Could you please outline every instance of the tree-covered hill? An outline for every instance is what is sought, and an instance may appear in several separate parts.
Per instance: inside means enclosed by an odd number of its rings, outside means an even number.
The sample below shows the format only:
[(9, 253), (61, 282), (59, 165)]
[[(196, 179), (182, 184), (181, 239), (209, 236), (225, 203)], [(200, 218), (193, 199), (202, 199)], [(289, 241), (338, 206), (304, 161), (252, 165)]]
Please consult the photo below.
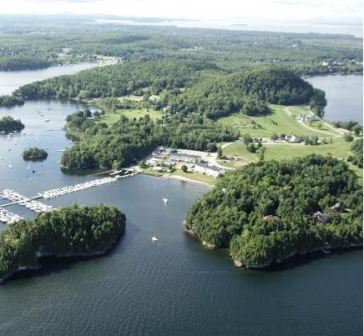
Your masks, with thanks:
[(150, 62), (141, 61), (137, 62), (126, 62), (114, 65), (86, 70), (71, 76), (62, 76), (26, 85), (19, 89), (15, 94), (28, 99), (57, 98), (85, 98), (118, 97), (134, 93), (138, 93), (143, 94), (147, 92), (151, 94), (158, 94), (163, 90), (170, 90), (188, 87), (200, 79), (204, 72), (222, 72), (217, 66), (205, 62), (183, 61), (156, 61)]
[(13, 224), (9, 224), (8, 228), (0, 233), (0, 282), (4, 281), (14, 273), (23, 269), (35, 269), (39, 268), (38, 258), (42, 256), (67, 257), (70, 256), (89, 256), (102, 254), (111, 249), (120, 236), (124, 233), (126, 218), (124, 214), (117, 209), (101, 205), (96, 207), (80, 206), (75, 205), (70, 207), (55, 210), (51, 212), (39, 215), (35, 220), (21, 221)]
[(150, 95), (161, 95), (161, 99), (154, 100), (155, 108), (169, 108), (171, 112), (183, 116), (195, 113), (211, 119), (215, 119), (238, 112), (248, 115), (262, 115), (270, 113), (267, 103), (286, 105), (309, 104), (316, 113), (321, 114), (326, 103), (325, 96), (323, 92), (314, 88), (292, 71), (281, 68), (264, 69), (230, 74), (211, 63), (191, 61), (166, 61), (140, 62), (127, 62), (106, 67), (87, 70), (71, 76), (62, 76), (26, 85), (17, 90), (12, 97), (5, 97), (1, 98), (4, 104), (17, 103), (27, 99), (62, 98), (94, 98), (119, 97), (134, 94), (139, 96)]
[(283, 68), (273, 68), (244, 72), (239, 72), (229, 75), (225, 74), (214, 78), (209, 78), (193, 86), (182, 93), (168, 93), (163, 99), (166, 104), (170, 104), (172, 112), (186, 115), (193, 112), (197, 112), (210, 118), (215, 119), (235, 113), (240, 112), (246, 115), (255, 116), (264, 115), (269, 113), (269, 109), (267, 103), (285, 105), (310, 104), (312, 109), (317, 113), (321, 115), (326, 103), (325, 94), (320, 90), (312, 88), (312, 85), (302, 79), (292, 71), (287, 70)]
[(306, 157), (283, 162), (271, 161), (251, 164), (222, 178), (216, 185), (214, 189), (195, 203), (186, 217), (186, 229), (193, 234), (206, 245), (212, 248), (229, 248), (231, 257), (237, 265), (253, 268), (266, 267), (274, 263), (279, 263), (297, 254), (306, 254), (317, 250), (362, 245), (362, 191), (353, 172), (349, 170), (347, 164), (334, 158), (311, 155)]

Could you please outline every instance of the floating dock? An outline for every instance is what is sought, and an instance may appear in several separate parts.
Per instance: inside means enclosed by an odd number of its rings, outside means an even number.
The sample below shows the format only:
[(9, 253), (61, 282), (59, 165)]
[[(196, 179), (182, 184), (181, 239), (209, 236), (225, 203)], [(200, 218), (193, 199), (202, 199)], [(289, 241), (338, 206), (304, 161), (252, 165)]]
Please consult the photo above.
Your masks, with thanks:
[(0, 205), (0, 222), (11, 223), (24, 219), (20, 216), (12, 213), (3, 208), (12, 205), (18, 205), (23, 206), (38, 214), (52, 211), (54, 208), (36, 200), (42, 198), (46, 200), (51, 199), (68, 194), (111, 183), (123, 178), (130, 177), (139, 173), (136, 171), (132, 172), (128, 174), (120, 176), (120, 175), (101, 178), (70, 186), (48, 190), (38, 194), (37, 196), (31, 197), (27, 197), (9, 189), (4, 190), (0, 193), (0, 197), (11, 202)]
[(7, 224), (9, 223), (10, 224), (24, 219), (20, 216), (16, 214), (10, 212), (4, 209), (0, 208), (0, 222), (7, 223)]
[(32, 211), (36, 213), (41, 213), (48, 212), (52, 210), (52, 207), (38, 201), (37, 201), (33, 198), (29, 198), (9, 189), (6, 189), (2, 191), (1, 197), (10, 201), (11, 203), (6, 204), (4, 205), (3, 203), (2, 207), (14, 204), (24, 206)]
[(67, 186), (46, 191), (38, 194), (39, 196), (44, 198), (45, 199), (50, 199), (54, 198), (68, 194), (81, 191), (95, 187), (111, 183), (116, 181), (124, 177), (128, 177), (136, 174), (134, 173), (135, 174), (124, 175), (126, 176), (121, 176), (107, 177), (89, 181), (82, 183), (70, 186)]

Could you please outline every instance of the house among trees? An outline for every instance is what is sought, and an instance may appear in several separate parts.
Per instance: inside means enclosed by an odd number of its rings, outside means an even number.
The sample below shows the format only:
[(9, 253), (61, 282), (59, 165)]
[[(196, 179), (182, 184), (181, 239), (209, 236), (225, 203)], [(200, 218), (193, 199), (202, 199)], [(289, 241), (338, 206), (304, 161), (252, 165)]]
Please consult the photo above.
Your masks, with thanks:
[(341, 212), (345, 210), (345, 207), (343, 203), (339, 202), (335, 203), (332, 207), (331, 205), (330, 209), (337, 212)]
[(330, 217), (326, 215), (319, 211), (315, 212), (313, 216), (318, 222), (323, 223), (327, 222), (329, 218)]
[(288, 136), (286, 137), (286, 141), (288, 141), (290, 143), (298, 143), (302, 142), (302, 141), (301, 137), (294, 135), (290, 135), (292, 136)]

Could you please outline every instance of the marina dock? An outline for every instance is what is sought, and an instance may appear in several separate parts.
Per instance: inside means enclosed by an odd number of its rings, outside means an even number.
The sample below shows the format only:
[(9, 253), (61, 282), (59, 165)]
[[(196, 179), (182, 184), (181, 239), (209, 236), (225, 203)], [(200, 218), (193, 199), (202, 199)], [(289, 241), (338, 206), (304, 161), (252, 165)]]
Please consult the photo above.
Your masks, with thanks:
[(8, 206), (13, 204), (17, 204), (25, 207), (36, 213), (41, 213), (48, 212), (52, 210), (52, 207), (38, 201), (37, 201), (33, 198), (29, 198), (9, 189), (5, 189), (0, 196), (4, 199), (8, 199), (11, 203), (6, 204), (1, 206), (1, 207)]
[(0, 222), (7, 223), (11, 223), (24, 219), (20, 216), (12, 213), (4, 209), (6, 207), (12, 205), (18, 205), (23, 206), (38, 214), (52, 211), (54, 208), (43, 203), (37, 200), (42, 198), (46, 200), (92, 188), (98, 186), (100, 186), (114, 182), (120, 179), (136, 175), (138, 171), (133, 171), (126, 175), (119, 175), (106, 177), (97, 179), (74, 185), (57, 188), (42, 192), (33, 197), (29, 197), (22, 195), (15, 191), (8, 189), (3, 190), (0, 194), (0, 198), (6, 199), (10, 203), (2, 204), (0, 206)]
[(99, 186), (111, 183), (116, 181), (121, 177), (117, 176), (115, 177), (107, 177), (90, 181), (89, 181), (71, 186), (67, 186), (46, 191), (42, 193), (39, 193), (39, 196), (43, 197), (45, 199), (51, 199), (68, 194), (75, 192), (81, 191), (97, 186)]
[(23, 220), (23, 217), (22, 217), (18, 215), (1, 208), (0, 209), (0, 222), (7, 223), (13, 223), (18, 221)]

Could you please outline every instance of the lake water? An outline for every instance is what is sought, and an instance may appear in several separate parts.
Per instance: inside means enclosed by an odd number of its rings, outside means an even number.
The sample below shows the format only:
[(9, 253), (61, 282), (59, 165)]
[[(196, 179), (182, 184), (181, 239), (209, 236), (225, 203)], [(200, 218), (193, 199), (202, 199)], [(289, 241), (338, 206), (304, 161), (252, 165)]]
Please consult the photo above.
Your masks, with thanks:
[(79, 72), (79, 71), (91, 68), (98, 65), (95, 63), (83, 63), (75, 64), (59, 66), (54, 66), (44, 69), (33, 71), (35, 70), (19, 71), (0, 71), (0, 95), (9, 95), (21, 86), (27, 84), (37, 81), (46, 79), (62, 75), (70, 75)]
[(330, 121), (346, 121), (350, 120), (357, 121), (361, 124), (363, 124), (363, 76), (357, 75), (329, 75), (325, 76), (317, 76), (306, 78), (312, 85), (325, 91), (328, 103), (325, 109), (325, 118)]
[[(140, 175), (111, 184), (51, 200), (46, 203), (57, 207), (73, 203), (114, 205), (127, 214), (127, 227), (125, 235), (110, 255), (91, 260), (60, 264), (56, 267), (49, 267), (31, 277), (11, 280), (0, 287), (0, 335), (52, 336), (75, 335), (79, 336), (150, 335), (259, 335), (296, 336), (319, 335), (323, 336), (362, 335), (362, 251), (331, 255), (309, 261), (299, 266), (278, 272), (246, 271), (234, 267), (228, 255), (222, 251), (207, 251), (183, 232), (182, 223), (187, 210), (197, 198), (209, 190), (203, 185)], [(71, 144), (62, 131), (66, 115), (81, 109), (83, 105), (51, 101), (47, 102), (27, 102), (24, 106), (0, 110), (0, 116), (9, 115), (20, 117), (26, 126), (22, 134), (12, 136), (10, 140), (0, 135), (0, 189), (11, 188), (26, 195), (32, 195), (50, 188), (77, 183), (92, 178), (64, 175), (58, 165), (62, 149)], [(48, 148), (49, 158), (42, 163), (29, 164), (36, 174), (25, 168), (29, 165), (21, 160), (23, 148), (34, 145)], [(34, 216), (27, 209), (14, 206), (8, 209), (27, 217)], [(150, 238), (158, 235), (159, 243), (153, 244)], [(164, 196), (170, 200), (168, 206), (162, 205)]]

